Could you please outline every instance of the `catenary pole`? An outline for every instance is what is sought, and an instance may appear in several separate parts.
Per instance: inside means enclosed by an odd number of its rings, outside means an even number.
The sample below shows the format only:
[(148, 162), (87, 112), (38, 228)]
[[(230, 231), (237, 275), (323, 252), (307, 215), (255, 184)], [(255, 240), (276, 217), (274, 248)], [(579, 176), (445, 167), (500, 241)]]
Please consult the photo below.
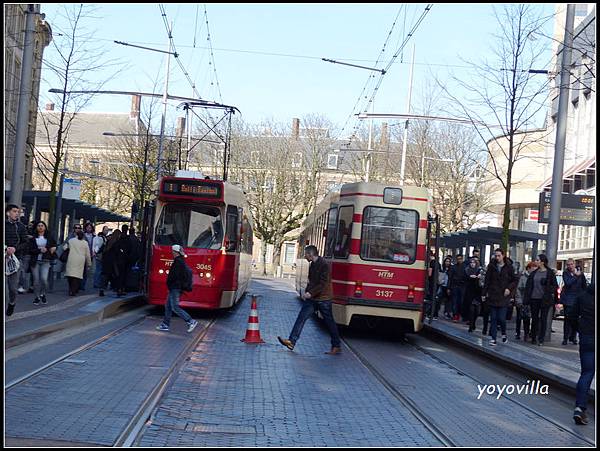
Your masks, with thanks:
[(559, 231), (564, 159), (567, 127), (570, 80), (570, 72), (573, 36), (575, 4), (568, 4), (567, 6), (565, 30), (562, 49), (562, 54), (558, 111), (555, 144), (553, 171), (547, 246), (546, 253), (550, 268), (556, 268), (557, 261), (558, 241)]
[[(404, 183), (405, 169), (405, 164), (407, 147), (408, 133), (408, 126), (409, 122), (407, 118), (405, 123), (405, 127), (404, 131), (403, 140), (402, 155), (400, 173), (400, 184), (402, 187)], [(411, 65), (409, 78), (409, 82), (407, 104), (407, 114), (411, 113), (410, 112), (411, 98), (414, 68), (415, 50), (415, 46), (413, 43), (413, 48)]]
[(26, 143), (29, 127), (30, 106), (32, 91), (33, 53), (34, 33), (35, 5), (29, 3), (25, 12), (26, 16), (26, 22), (24, 42), (23, 62), (21, 72), (19, 101), (17, 117), (15, 147), (14, 148), (10, 195), (9, 202), (16, 205), (21, 206), (24, 186)]
[(164, 93), (163, 96), (163, 111), (161, 119), (160, 139), (159, 143), (159, 147), (157, 161), (157, 179), (160, 180), (162, 168), (162, 160), (164, 141), (164, 133), (167, 107), (168, 87), (170, 67), (171, 45), (171, 31), (173, 27), (173, 23), (171, 20), (170, 28), (168, 32), (169, 44), (169, 50), (167, 56), (166, 76)]

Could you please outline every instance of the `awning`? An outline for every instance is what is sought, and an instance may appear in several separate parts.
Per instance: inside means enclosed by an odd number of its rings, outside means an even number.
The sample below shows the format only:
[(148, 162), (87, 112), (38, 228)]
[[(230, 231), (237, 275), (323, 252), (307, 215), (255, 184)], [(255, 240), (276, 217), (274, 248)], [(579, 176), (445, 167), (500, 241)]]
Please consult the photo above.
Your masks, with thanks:
[[(63, 198), (62, 203), (62, 215), (71, 215), (75, 210), (76, 218), (99, 222), (130, 222), (130, 218), (82, 201), (74, 199)], [(49, 211), (49, 207), (50, 191), (23, 191), (22, 203), (28, 207), (29, 211), (33, 208), (34, 200), (36, 198), (36, 207), (37, 211)], [(10, 191), (5, 191), (5, 199), (7, 203), (10, 195)]]
[[(588, 170), (595, 170), (596, 157), (592, 156), (584, 160), (579, 163), (573, 165), (569, 168), (563, 173), (563, 180), (572, 179), (576, 175), (582, 175)], [(539, 189), (543, 190), (547, 187), (551, 185), (552, 181), (552, 176), (551, 176), (540, 185)]]
[[(470, 245), (480, 245), (501, 243), (502, 239), (502, 228), (498, 227), (483, 227), (476, 229), (472, 229), (468, 231), (463, 231), (450, 233), (440, 236), (440, 245), (445, 248), (452, 249), (464, 247), (467, 243)], [(509, 244), (514, 244), (521, 242), (543, 240), (547, 240), (547, 235), (543, 234), (525, 231), (509, 229)]]

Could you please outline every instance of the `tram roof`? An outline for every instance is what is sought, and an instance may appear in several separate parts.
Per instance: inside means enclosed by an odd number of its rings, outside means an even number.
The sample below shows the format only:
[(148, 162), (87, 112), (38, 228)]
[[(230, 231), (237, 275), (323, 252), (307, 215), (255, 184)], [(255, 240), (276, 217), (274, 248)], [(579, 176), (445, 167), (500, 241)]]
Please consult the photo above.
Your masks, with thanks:
[[(440, 246), (451, 249), (458, 248), (468, 245), (479, 245), (496, 244), (502, 242), (502, 228), (498, 227), (492, 227), (488, 226), (481, 228), (449, 233), (440, 236)], [(547, 234), (543, 234), (518, 230), (509, 229), (509, 243), (514, 244), (521, 242), (540, 240), (547, 240)]]

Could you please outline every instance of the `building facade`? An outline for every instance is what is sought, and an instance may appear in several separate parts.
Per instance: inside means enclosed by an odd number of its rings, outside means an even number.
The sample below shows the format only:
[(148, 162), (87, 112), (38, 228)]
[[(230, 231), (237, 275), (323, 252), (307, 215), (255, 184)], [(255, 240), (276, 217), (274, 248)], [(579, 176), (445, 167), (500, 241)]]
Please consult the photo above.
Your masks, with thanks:
[[(567, 116), (567, 125), (562, 189), (562, 193), (596, 195), (596, 53), (595, 49), (596, 33), (596, 4), (585, 3), (575, 5), (575, 24), (571, 62), (571, 72)], [(551, 94), (551, 107), (548, 115), (547, 124), (550, 138), (546, 147), (546, 165), (544, 169), (544, 180), (537, 189), (541, 191), (552, 191), (552, 165), (558, 115), (558, 105), (562, 56), (562, 45), (566, 15), (566, 4), (558, 4), (555, 26), (554, 67), (555, 81)], [(568, 258), (574, 258), (588, 276), (592, 271), (594, 249), (595, 227), (561, 225), (559, 229), (559, 243), (557, 257), (557, 265), (560, 270)], [(547, 225), (541, 225), (541, 231), (545, 232)]]
[[(24, 49), (26, 16), (29, 4), (4, 4), (5, 71), (4, 82), (4, 125), (5, 173), (5, 190), (10, 189), (10, 183), (12, 175), (15, 147), (17, 116), (20, 93), (20, 87), (22, 75), (22, 65)], [(32, 92), (29, 111), (28, 128), (25, 151), (26, 151), (25, 166), (24, 189), (29, 191), (32, 187), (33, 157), (33, 145), (35, 141), (41, 70), (44, 49), (48, 46), (52, 39), (52, 31), (50, 26), (44, 19), (45, 15), (40, 13), (40, 4), (33, 4), (35, 33), (34, 42), (31, 92)]]

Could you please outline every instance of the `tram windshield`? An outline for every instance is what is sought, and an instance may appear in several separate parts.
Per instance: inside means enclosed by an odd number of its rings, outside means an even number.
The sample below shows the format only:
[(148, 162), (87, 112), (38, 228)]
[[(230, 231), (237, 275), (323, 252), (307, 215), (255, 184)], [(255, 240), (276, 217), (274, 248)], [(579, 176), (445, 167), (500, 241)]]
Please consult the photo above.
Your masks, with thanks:
[(212, 206), (198, 205), (167, 204), (162, 210), (158, 223), (155, 236), (155, 244), (160, 245), (170, 245), (179, 244), (185, 247), (217, 250), (221, 248), (223, 240), (223, 229), (220, 209)]
[(361, 259), (396, 263), (413, 264), (416, 258), (418, 223), (418, 211), (410, 210), (376, 207), (367, 207), (364, 211), (363, 218), (361, 244)]

